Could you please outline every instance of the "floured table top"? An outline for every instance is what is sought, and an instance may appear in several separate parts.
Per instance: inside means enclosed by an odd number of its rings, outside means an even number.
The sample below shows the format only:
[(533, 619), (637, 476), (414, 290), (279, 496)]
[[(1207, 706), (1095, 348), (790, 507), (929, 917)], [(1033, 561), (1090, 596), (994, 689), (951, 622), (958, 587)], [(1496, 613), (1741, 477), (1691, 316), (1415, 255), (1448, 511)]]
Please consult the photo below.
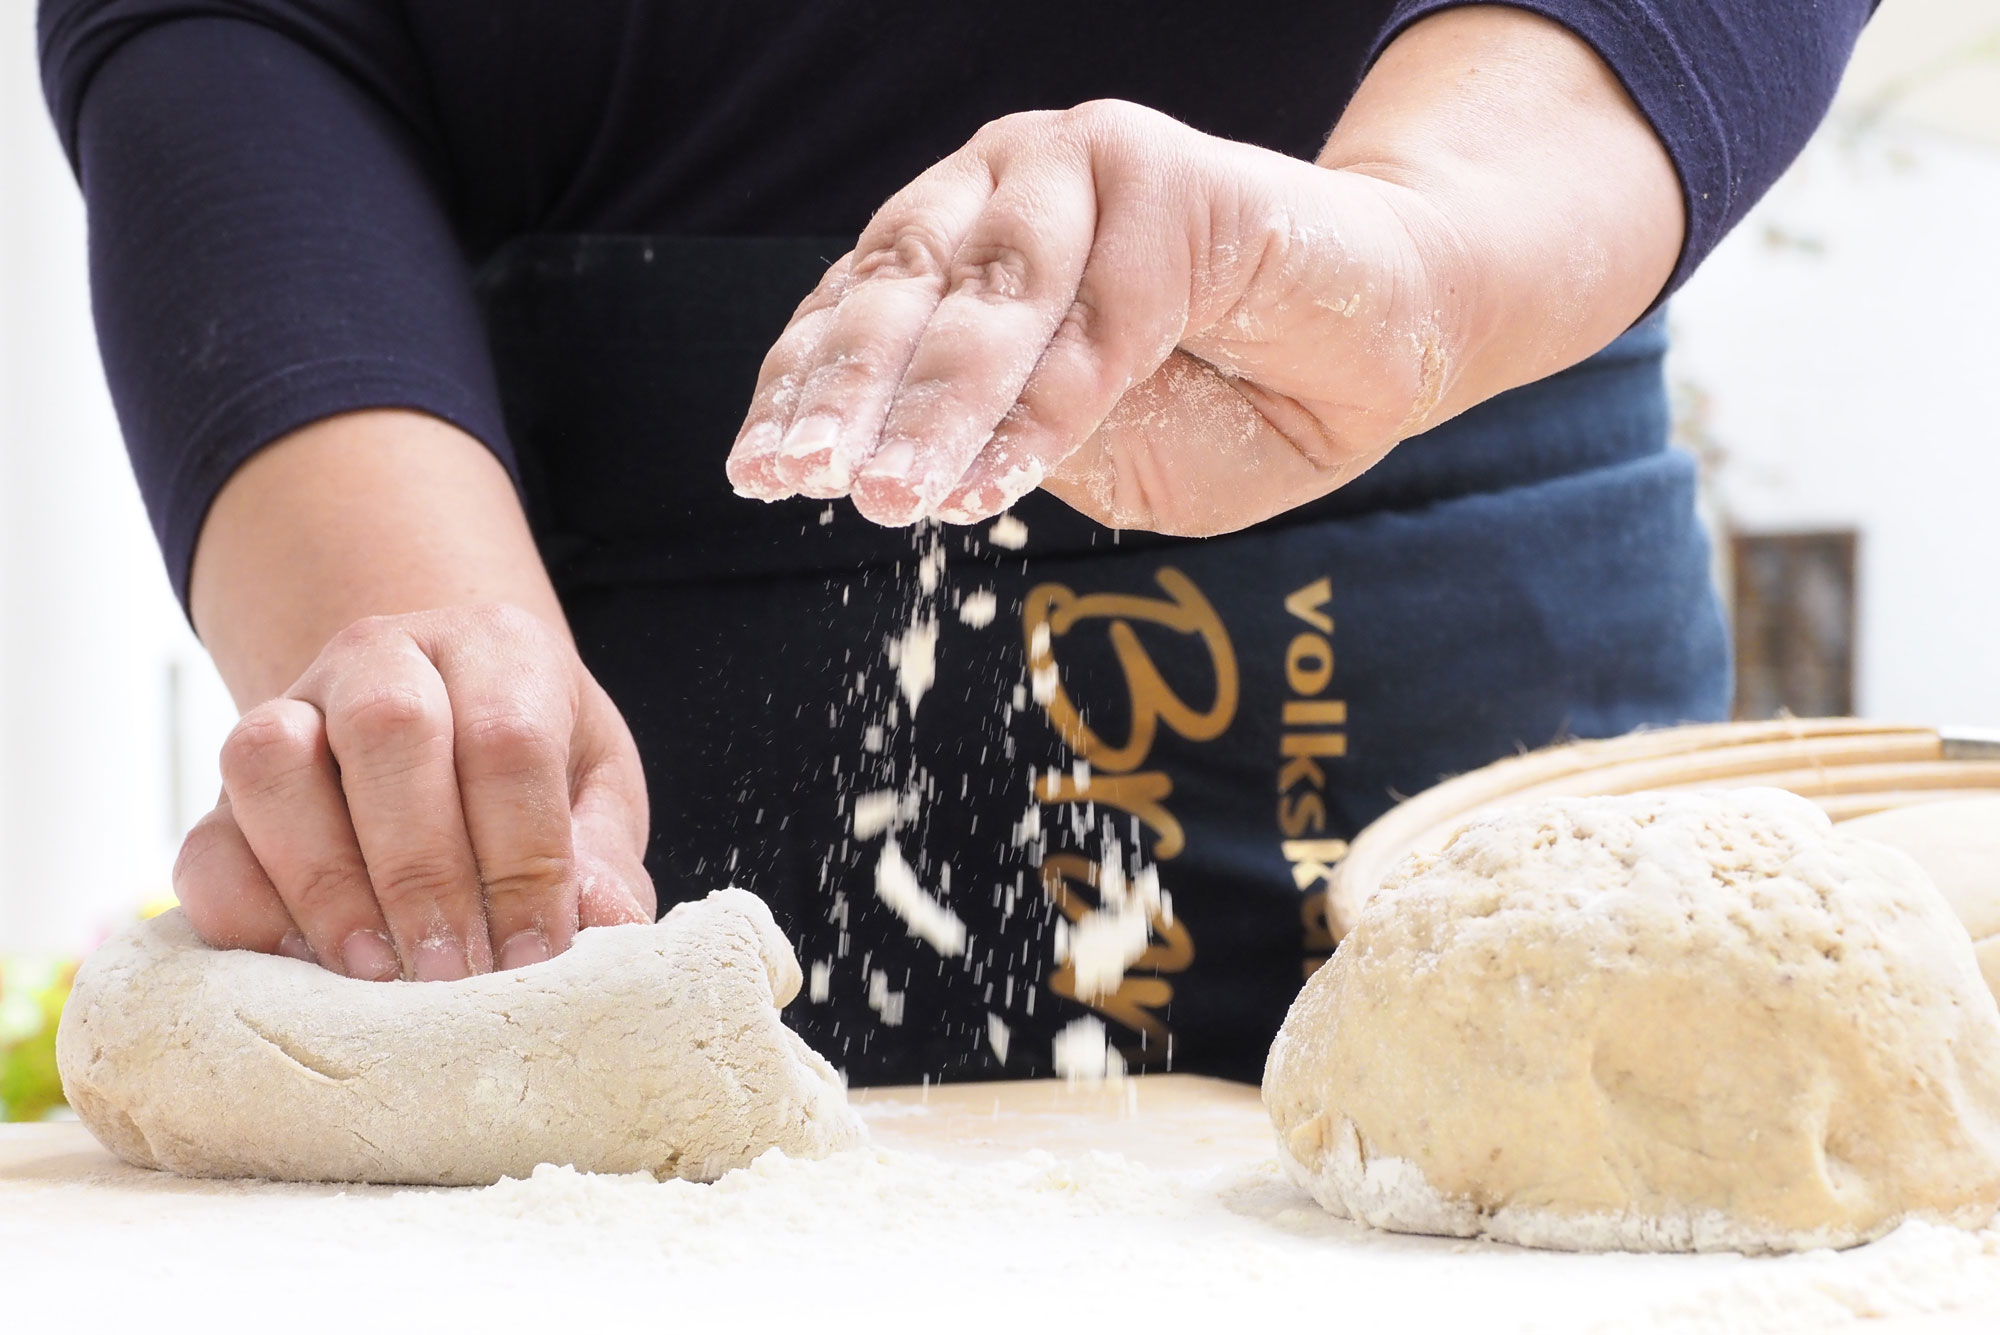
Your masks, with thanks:
[(76, 1123), (0, 1126), (0, 1285), (10, 1326), (30, 1313), (99, 1330), (205, 1316), (214, 1328), (344, 1329), (423, 1322), (449, 1329), (650, 1322), (681, 1330), (704, 1318), (807, 1328), (1033, 1329), (1070, 1320), (1131, 1323), (1129, 1328), (1258, 1330), (1320, 1319), (1410, 1331), (1823, 1331), (1861, 1322), (1892, 1333), (2000, 1330), (2000, 1235), (1911, 1225), (1867, 1248), (1790, 1257), (1571, 1255), (1375, 1232), (1328, 1216), (1280, 1176), (1254, 1088), (1171, 1075), (1094, 1088), (1040, 1082), (865, 1091), (855, 1096), (874, 1133), (874, 1146), (817, 1163), (767, 1159), (710, 1187), (540, 1169), (532, 1179), (485, 1189), (412, 1189), (192, 1181), (130, 1168), (103, 1151)]

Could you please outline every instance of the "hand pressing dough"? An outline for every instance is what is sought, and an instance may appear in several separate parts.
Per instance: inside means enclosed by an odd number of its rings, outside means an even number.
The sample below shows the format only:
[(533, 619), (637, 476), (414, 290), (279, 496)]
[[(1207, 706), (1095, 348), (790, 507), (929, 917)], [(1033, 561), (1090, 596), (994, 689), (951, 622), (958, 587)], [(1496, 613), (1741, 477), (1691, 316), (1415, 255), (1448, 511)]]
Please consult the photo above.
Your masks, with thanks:
[(543, 964), (452, 982), (363, 982), (288, 958), (205, 947), (178, 910), (139, 925), (101, 947), (81, 966), (57, 1036), (57, 1057), (69, 1102), (100, 1142), (133, 1164), (194, 1176), (469, 1185), (527, 1176), (544, 1161), (590, 1171), (710, 1180), (772, 1148), (813, 1158), (859, 1143), (866, 1135), (833, 1069), (780, 1021), (778, 1008), (799, 991), (800, 968), (761, 900), (731, 888), (674, 909), (660, 923), (586, 929), (565, 954)]
[(2000, 997), (2000, 796), (1919, 803), (1842, 823), (1840, 833), (1871, 839), (1905, 852), (1923, 868), (1968, 929), (1987, 987)]
[(1918, 867), (1892, 848), (1836, 834), (1816, 807), (1786, 792), (1751, 791), (1553, 800), (1476, 820), (1441, 851), (1402, 863), (1296, 1001), (1270, 1053), (1263, 1090), (1288, 1171), (1330, 1211), (1384, 1228), (1568, 1249), (1780, 1251), (1866, 1242), (1910, 1217), (1984, 1226), (2000, 1203), (2000, 1010), (1982, 983), (1966, 932)]

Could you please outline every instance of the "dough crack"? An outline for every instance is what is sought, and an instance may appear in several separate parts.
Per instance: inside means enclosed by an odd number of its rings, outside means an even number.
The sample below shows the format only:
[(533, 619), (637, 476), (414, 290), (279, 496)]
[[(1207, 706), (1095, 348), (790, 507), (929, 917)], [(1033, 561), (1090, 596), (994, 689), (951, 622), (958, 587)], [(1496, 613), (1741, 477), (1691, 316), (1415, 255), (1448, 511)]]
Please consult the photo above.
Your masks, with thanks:
[(352, 1080), (358, 1072), (352, 1069), (343, 1069), (339, 1064), (288, 1041), (281, 1035), (271, 1032), (237, 1008), (234, 1017), (260, 1040), (288, 1060), (314, 1077), (337, 1083), (343, 1083)]

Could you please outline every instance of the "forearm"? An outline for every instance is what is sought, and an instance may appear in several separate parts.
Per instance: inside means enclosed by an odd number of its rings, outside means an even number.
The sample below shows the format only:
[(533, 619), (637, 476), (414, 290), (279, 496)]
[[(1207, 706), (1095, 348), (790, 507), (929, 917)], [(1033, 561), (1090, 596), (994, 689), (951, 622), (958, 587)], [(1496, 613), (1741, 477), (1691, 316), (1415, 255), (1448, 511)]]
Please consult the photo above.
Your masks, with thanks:
[(1414, 25), (1390, 45), (1358, 91), (1319, 158), (1321, 166), (1368, 175), (1400, 187), (1392, 196), (1421, 249), (1449, 360), (1439, 395), (1404, 432), (1410, 435), (1503, 390), (1533, 381), (1583, 359), (1616, 337), (1656, 299), (1674, 269), (1686, 224), (1681, 188), (1666, 150), (1607, 65), (1579, 38), (1553, 22), (1513, 8), (1484, 6), (1447, 11)]
[(220, 492), (203, 526), (195, 555), (190, 598), (195, 625), (239, 706), (246, 708), (284, 692), (337, 632), (359, 618), (486, 602), (507, 602), (535, 614), (567, 638), (567, 627), (509, 478), (490, 451), (466, 434), (434, 418), (403, 411), (367, 411), (332, 418), (295, 432), (252, 457)]

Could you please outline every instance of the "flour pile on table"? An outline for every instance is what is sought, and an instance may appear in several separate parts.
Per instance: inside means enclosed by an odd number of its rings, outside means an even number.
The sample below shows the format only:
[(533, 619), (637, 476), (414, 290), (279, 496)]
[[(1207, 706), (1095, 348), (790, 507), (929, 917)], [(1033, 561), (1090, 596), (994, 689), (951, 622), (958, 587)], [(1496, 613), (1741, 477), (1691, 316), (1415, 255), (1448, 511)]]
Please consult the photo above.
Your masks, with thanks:
[(593, 1268), (622, 1270), (625, 1290), (653, 1283), (678, 1306), (696, 1274), (704, 1291), (737, 1293), (744, 1318), (811, 1314), (819, 1285), (849, 1293), (860, 1276), (878, 1276), (880, 1309), (948, 1314), (975, 1303), (986, 1321), (1006, 1311), (1079, 1323), (1149, 1312), (1228, 1312), (1235, 1328), (1285, 1327), (1315, 1295), (1338, 1293), (1342, 1324), (1358, 1329), (1582, 1332), (1614, 1325), (1621, 1331), (1700, 1331), (1715, 1335), (1832, 1329), (1858, 1318), (1944, 1309), (2000, 1294), (2000, 1236), (1912, 1222), (1869, 1248), (1761, 1260), (1736, 1256), (1583, 1256), (1379, 1233), (1325, 1215), (1266, 1162), (1218, 1175), (1165, 1172), (1104, 1152), (1067, 1158), (1036, 1152), (984, 1163), (950, 1163), (918, 1153), (862, 1149), (807, 1163), (772, 1154), (710, 1186), (590, 1175), (553, 1167), (473, 1193), (406, 1193), (353, 1217), (391, 1220), (463, 1255), (590, 1258), (572, 1289), (588, 1292)]

